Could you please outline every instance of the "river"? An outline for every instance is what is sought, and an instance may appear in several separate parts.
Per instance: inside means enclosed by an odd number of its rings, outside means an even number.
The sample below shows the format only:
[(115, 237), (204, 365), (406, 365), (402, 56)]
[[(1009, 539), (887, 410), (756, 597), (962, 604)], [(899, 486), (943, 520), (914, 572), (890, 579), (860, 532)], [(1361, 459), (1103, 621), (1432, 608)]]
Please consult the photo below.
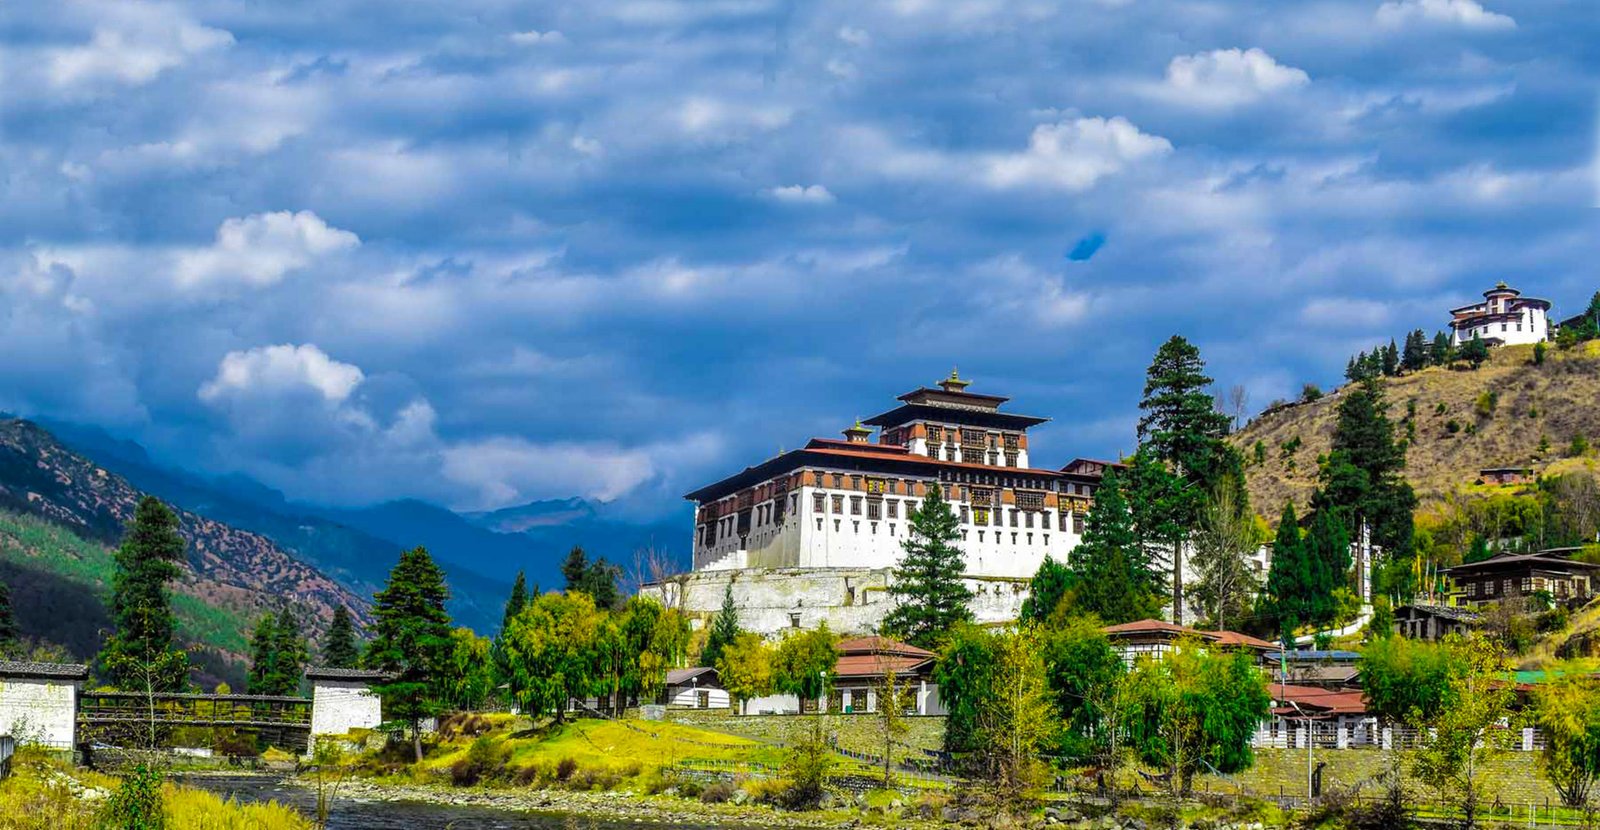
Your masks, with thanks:
[[(636, 830), (645, 825), (557, 813), (523, 811), (486, 807), (436, 804), (418, 801), (386, 801), (337, 798), (330, 813), (328, 830), (565, 830), (576, 827), (585, 830)], [(182, 783), (243, 802), (275, 801), (293, 807), (309, 816), (314, 812), (315, 796), (310, 790), (267, 775), (209, 776), (184, 777)], [(701, 824), (673, 822), (672, 827), (687, 830), (726, 830), (740, 825)]]

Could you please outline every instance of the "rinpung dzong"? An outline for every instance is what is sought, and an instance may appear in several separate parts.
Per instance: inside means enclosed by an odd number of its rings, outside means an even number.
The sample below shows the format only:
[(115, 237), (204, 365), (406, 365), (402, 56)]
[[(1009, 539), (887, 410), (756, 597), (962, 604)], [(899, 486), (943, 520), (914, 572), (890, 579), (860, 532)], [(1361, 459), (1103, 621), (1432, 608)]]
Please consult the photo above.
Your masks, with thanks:
[(974, 611), (980, 622), (1016, 619), (1029, 581), (1047, 555), (1064, 562), (1083, 536), (1085, 515), (1109, 462), (1077, 459), (1056, 470), (1033, 466), (1027, 430), (1049, 419), (1001, 411), (1008, 398), (968, 391), (969, 382), (954, 372), (934, 388), (921, 387), (898, 397), (900, 405), (845, 429), (842, 439), (822, 438), (687, 494), (696, 505), (692, 571), (646, 587), (691, 612), (714, 613), (731, 585), (745, 628), (764, 633), (827, 622), (836, 632), (872, 631), (892, 605), (886, 591), (906, 537), (909, 514), (936, 482), (958, 517)]

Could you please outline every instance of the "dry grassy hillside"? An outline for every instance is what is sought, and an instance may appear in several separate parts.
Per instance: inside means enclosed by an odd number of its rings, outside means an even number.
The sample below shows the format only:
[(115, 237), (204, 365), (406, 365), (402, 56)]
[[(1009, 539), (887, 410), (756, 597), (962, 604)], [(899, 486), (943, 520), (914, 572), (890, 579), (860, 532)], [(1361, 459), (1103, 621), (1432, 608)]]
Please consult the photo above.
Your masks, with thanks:
[[(1480, 468), (1527, 464), (1539, 475), (1595, 463), (1593, 447), (1580, 457), (1568, 457), (1574, 435), (1600, 445), (1600, 340), (1564, 352), (1551, 347), (1542, 366), (1532, 366), (1532, 345), (1492, 349), (1491, 361), (1477, 370), (1432, 368), (1384, 381), (1391, 417), (1399, 426), (1399, 436), (1406, 437), (1408, 404), (1414, 404), (1414, 437), (1407, 454), (1407, 476), (1418, 493), (1422, 508), (1452, 491), (1473, 486)], [(1264, 516), (1275, 517), (1287, 497), (1303, 508), (1315, 483), (1318, 456), (1329, 451), (1341, 389), (1315, 402), (1296, 404), (1264, 412), (1237, 434), (1234, 440), (1247, 459), (1249, 488), (1255, 509)], [(1265, 445), (1265, 460), (1258, 465), (1254, 448), (1258, 440)], [(1549, 447), (1540, 451), (1542, 438)]]

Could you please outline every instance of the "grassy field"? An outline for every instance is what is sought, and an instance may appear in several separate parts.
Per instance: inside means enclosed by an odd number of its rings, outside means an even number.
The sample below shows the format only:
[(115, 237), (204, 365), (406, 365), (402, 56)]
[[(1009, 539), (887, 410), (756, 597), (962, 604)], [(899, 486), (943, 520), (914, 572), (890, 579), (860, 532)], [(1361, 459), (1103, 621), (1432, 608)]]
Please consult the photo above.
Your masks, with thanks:
[[(0, 830), (94, 830), (102, 826), (101, 817), (111, 796), (120, 786), (119, 779), (75, 769), (49, 756), (23, 748), (14, 760), (13, 775), (0, 783)], [(274, 804), (236, 804), (204, 791), (167, 784), (162, 787), (162, 804), (168, 830), (311, 830), (311, 823), (293, 810)]]

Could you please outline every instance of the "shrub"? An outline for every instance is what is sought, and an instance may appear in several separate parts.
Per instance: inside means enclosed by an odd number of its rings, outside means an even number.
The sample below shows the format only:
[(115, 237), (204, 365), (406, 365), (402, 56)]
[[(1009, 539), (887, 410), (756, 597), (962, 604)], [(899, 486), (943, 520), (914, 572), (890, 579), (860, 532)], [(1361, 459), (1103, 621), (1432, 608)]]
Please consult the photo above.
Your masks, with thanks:
[(750, 779), (743, 784), (743, 788), (749, 795), (751, 800), (757, 803), (768, 804), (779, 804), (788, 788), (786, 782), (776, 779)]
[(1532, 358), (1533, 364), (1537, 366), (1545, 363), (1547, 348), (1545, 342), (1537, 342), (1534, 346)]
[(1536, 451), (1541, 455), (1549, 452), (1551, 445), (1548, 436), (1542, 434)]
[(739, 788), (729, 781), (718, 781), (707, 786), (700, 792), (699, 799), (702, 803), (715, 804), (724, 803), (730, 800)]
[(1479, 417), (1485, 418), (1492, 417), (1498, 402), (1498, 394), (1491, 390), (1486, 390), (1480, 393), (1475, 402), (1475, 410)]
[(1455, 419), (1450, 419), (1446, 424), (1446, 431), (1450, 434), (1454, 435), (1461, 431), (1461, 424)]
[(162, 776), (158, 771), (139, 763), (122, 781), (121, 785), (107, 802), (104, 811), (104, 825), (122, 830), (165, 830), (165, 808), (162, 795)]
[(1579, 457), (1585, 455), (1589, 449), (1589, 443), (1587, 439), (1583, 434), (1580, 433), (1573, 436), (1568, 448), (1568, 455), (1571, 457)]
[(1323, 391), (1316, 384), (1308, 383), (1303, 386), (1301, 396), (1301, 400), (1305, 402), (1313, 402), (1323, 398)]
[(487, 735), (481, 735), (472, 742), (464, 756), (453, 764), (450, 771), (452, 782), (458, 786), (471, 786), (486, 778), (496, 777), (502, 773), (509, 754), (509, 748), (497, 743)]
[(555, 780), (565, 782), (572, 778), (579, 768), (579, 764), (577, 760), (571, 757), (564, 757), (558, 761), (555, 772)]
[(622, 775), (618, 770), (608, 767), (587, 767), (571, 776), (566, 782), (568, 788), (577, 791), (608, 791), (614, 789), (622, 780)]
[(1444, 402), (1440, 402), (1435, 405), (1434, 414), (1437, 415), (1443, 415), (1449, 410)]

